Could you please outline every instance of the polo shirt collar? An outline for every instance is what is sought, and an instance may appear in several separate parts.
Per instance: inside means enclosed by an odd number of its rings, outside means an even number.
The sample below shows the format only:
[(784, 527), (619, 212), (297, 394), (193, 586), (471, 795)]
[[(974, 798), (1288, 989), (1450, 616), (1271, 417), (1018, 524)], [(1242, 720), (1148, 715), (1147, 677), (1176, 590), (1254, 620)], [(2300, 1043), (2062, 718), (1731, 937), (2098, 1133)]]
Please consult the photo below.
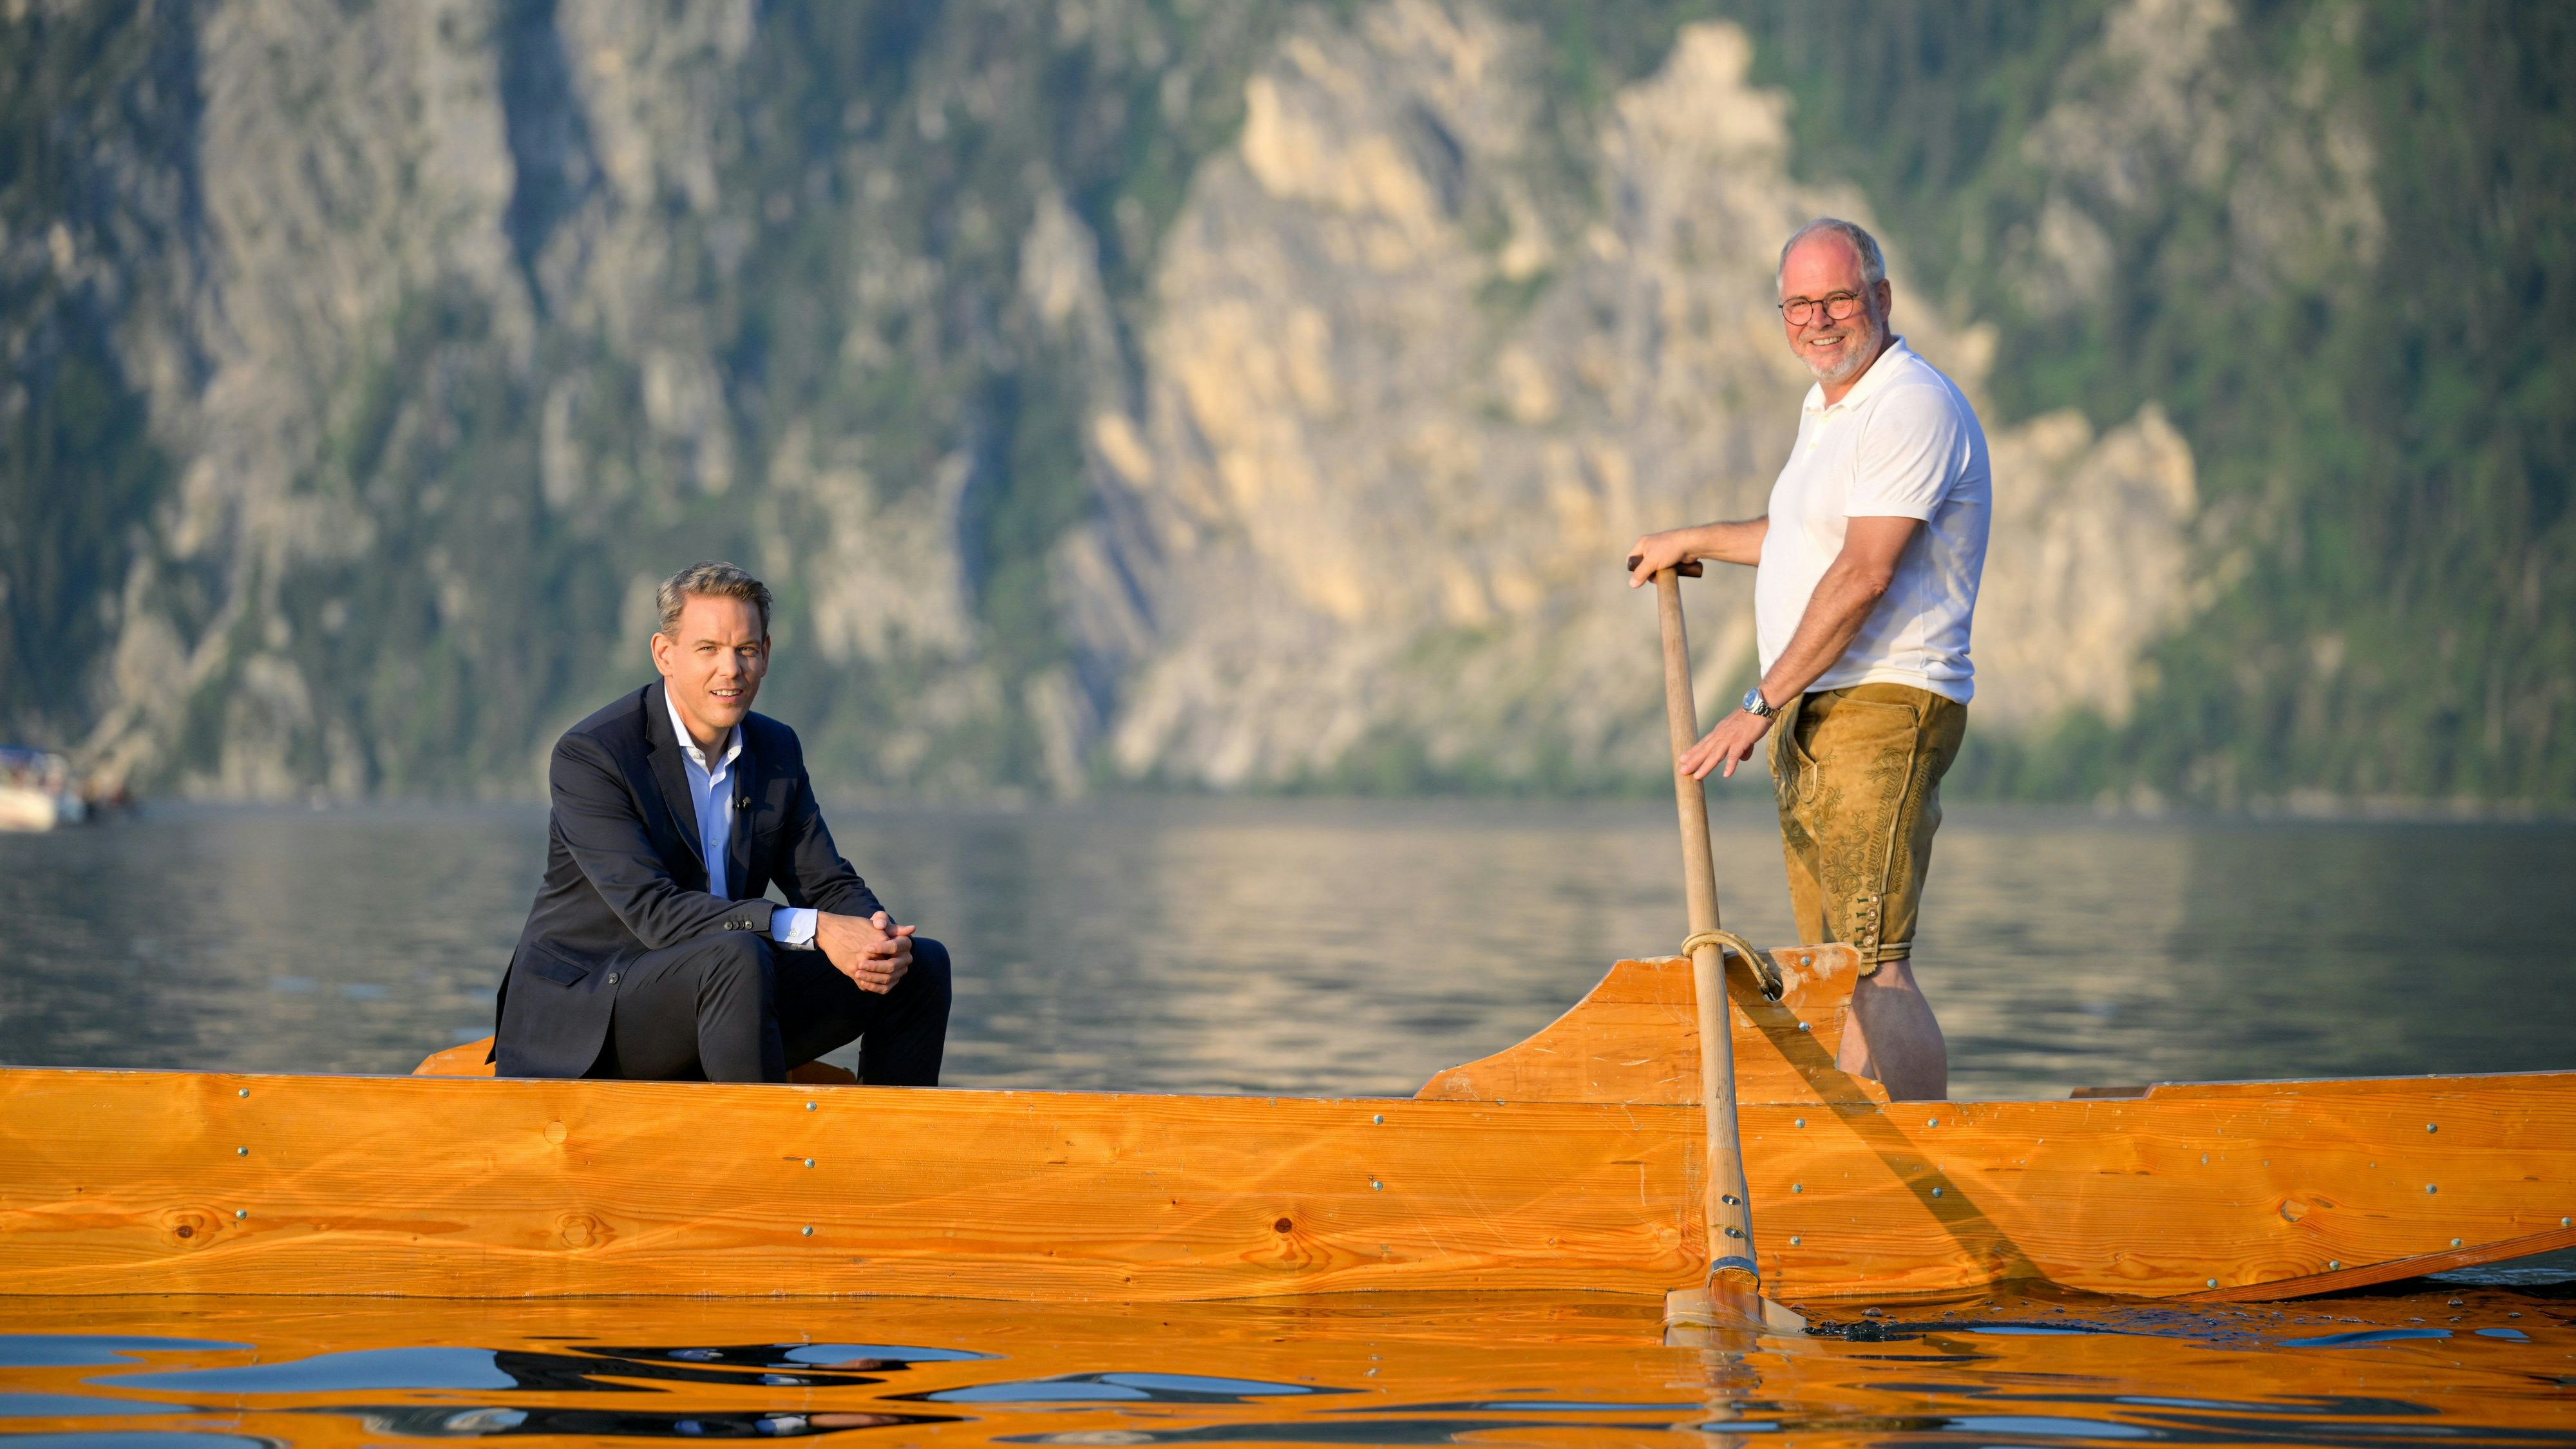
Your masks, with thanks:
[(1804, 410), (1812, 415), (1858, 405), (1887, 382), (1903, 363), (1915, 358), (1902, 335), (1897, 335), (1843, 398), (1829, 406), (1825, 402), (1821, 383), (1812, 384), (1804, 404)]
[(701, 769), (711, 774), (718, 765), (730, 765), (741, 751), (741, 732), (739, 724), (729, 730), (717, 765), (710, 765), (706, 754), (697, 746), (665, 682), (665, 703), (679, 746)]

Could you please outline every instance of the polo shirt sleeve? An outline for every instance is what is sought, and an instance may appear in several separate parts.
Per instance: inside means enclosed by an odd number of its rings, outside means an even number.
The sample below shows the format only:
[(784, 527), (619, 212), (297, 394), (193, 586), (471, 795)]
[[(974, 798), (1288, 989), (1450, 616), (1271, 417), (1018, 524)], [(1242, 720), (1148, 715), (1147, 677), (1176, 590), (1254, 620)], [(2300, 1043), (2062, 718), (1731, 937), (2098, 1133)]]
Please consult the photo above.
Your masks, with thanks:
[(1911, 384), (1891, 390), (1872, 408), (1856, 448), (1854, 474), (1844, 510), (1847, 517), (1892, 516), (1929, 520), (1961, 473), (1971, 451), (1962, 414), (1944, 388)]

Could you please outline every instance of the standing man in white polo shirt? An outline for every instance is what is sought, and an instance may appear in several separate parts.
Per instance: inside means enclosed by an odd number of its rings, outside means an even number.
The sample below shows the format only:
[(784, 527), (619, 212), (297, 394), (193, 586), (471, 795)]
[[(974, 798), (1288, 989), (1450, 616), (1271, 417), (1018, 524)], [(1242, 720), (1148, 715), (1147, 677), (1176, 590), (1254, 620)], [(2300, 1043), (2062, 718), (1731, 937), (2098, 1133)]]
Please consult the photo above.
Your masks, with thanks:
[(1947, 1092), (1946, 1042), (1911, 970), (1912, 941), (1940, 812), (1937, 785), (1960, 749), (1974, 681), (1968, 642), (1993, 509), (1986, 440), (1965, 395), (1890, 330), (1892, 295), (1878, 243), (1858, 225), (1829, 218), (1809, 223), (1784, 246), (1777, 279), (1787, 342), (1816, 379), (1765, 517), (1650, 533), (1631, 547), (1632, 587), (1651, 583), (1658, 570), (1701, 558), (1754, 566), (1761, 680), (1678, 762), (1698, 779), (1717, 768), (1729, 776), (1777, 726), (1770, 750), (1799, 939), (1847, 941), (1861, 952), (1863, 974), (1838, 1065), (1883, 1082), (1893, 1099), (1941, 1099)]

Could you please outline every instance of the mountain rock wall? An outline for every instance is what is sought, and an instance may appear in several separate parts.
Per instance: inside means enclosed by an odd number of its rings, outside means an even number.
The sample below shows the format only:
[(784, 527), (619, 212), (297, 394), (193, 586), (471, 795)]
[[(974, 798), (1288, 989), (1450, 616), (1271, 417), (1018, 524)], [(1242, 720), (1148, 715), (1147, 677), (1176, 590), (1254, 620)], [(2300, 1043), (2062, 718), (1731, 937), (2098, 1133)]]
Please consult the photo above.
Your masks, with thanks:
[[(1616, 95), (1582, 159), (1607, 205), (1570, 208), (1547, 185), (1529, 97), (1539, 56), (1533, 33), (1473, 7), (1395, 0), (1343, 26), (1312, 16), (1251, 77), (1240, 142), (1205, 165), (1164, 249), (1139, 414), (1096, 418), (1104, 519), (1068, 542), (1062, 567), (1090, 648), (1122, 686), (1105, 742), (1117, 774), (1223, 787), (1347, 779), (1596, 786), (1646, 776), (1664, 752), (1652, 606), (1629, 590), (1617, 560), (1640, 531), (1761, 512), (1810, 380), (1781, 339), (1770, 282), (1780, 240), (1815, 215), (1868, 216), (1862, 197), (1792, 179), (1782, 97), (1748, 85), (1749, 42), (1731, 25), (1687, 27), (1659, 71)], [(2079, 707), (2124, 714), (2141, 651), (2178, 621), (2186, 600), (2185, 531), (2195, 507), (2189, 446), (2153, 411), (2099, 439), (2073, 414), (1991, 429), (1999, 499), (1979, 648), (1978, 720), (2031, 729)], [(1740, 579), (1694, 585), (1701, 714), (1711, 717), (1752, 675), (1752, 618)], [(1992, 338), (1948, 321), (1905, 285), (1900, 238), (1897, 322), (1916, 347), (1978, 391)]]
[[(1814, 214), (1871, 215), (1850, 185), (1799, 179), (1782, 95), (1752, 84), (1743, 30), (1695, 25), (1570, 130), (1538, 101), (1548, 81), (1543, 30), (1473, 0), (1173, 11), (1137, 4), (755, 7), (746, 0), (443, 0), (353, 8), (311, 0), (16, 6), (6, 24), (23, 83), (7, 121), (48, 161), (0, 181), (14, 531), (0, 537), (13, 645), (0, 665), (0, 724), (161, 789), (231, 798), (534, 793), (554, 733), (642, 677), (652, 580), (694, 557), (734, 556), (778, 587), (781, 664), (767, 696), (842, 790), (878, 794), (1070, 794), (1111, 782), (1229, 788), (1604, 788), (1654, 779), (1664, 758), (1651, 610), (1616, 567), (1640, 530), (1760, 510), (1808, 381), (1779, 338), (1769, 275), (1780, 239)], [(1978, 728), (2012, 735), (2129, 710), (2145, 654), (2207, 599), (2192, 449), (2152, 404), (2117, 425), (1988, 414), (1999, 498), (1979, 652)], [(1910, 286), (1908, 237), (1891, 236), (1900, 331), (1982, 398), (1994, 334)], [(1704, 714), (1750, 677), (1749, 591), (1739, 576), (1691, 586)], [(90, 372), (105, 403), (73, 416)], [(2081, 237), (2049, 254), (2080, 274)]]

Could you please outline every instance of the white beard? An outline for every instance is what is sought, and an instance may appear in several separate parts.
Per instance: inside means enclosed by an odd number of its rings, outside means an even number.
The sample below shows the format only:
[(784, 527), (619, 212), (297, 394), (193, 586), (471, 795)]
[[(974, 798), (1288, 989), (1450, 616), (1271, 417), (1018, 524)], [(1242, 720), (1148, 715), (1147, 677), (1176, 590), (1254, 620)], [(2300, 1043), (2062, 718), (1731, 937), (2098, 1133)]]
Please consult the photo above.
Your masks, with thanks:
[(1876, 318), (1865, 314), (1852, 320), (1865, 324), (1854, 332), (1859, 345), (1840, 354), (1835, 362), (1821, 364), (1803, 348), (1799, 353), (1800, 359), (1819, 382), (1830, 387), (1855, 376), (1881, 351), (1886, 332)]

